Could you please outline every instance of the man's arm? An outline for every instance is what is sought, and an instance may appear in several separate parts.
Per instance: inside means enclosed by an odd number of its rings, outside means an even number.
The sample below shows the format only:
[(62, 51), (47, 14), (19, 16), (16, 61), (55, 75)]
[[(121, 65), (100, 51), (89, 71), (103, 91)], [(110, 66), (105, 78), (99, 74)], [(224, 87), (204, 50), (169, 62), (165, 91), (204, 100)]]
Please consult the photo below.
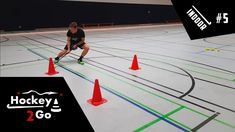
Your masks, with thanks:
[(68, 51), (70, 51), (70, 50), (71, 40), (70, 42), (71, 38), (72, 37), (67, 37), (67, 43)]

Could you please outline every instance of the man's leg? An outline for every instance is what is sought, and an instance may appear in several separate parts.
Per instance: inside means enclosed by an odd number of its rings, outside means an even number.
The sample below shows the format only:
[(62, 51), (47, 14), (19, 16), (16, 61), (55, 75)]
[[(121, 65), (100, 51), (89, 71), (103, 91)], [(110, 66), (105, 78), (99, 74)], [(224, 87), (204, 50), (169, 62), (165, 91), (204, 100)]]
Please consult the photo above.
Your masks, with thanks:
[(65, 48), (64, 50), (63, 50), (59, 53), (57, 57), (59, 57), (59, 58), (68, 52), (67, 51)]
[(61, 57), (66, 54), (67, 54), (67, 50), (65, 49), (61, 51), (55, 59), (55, 63), (58, 63), (60, 58)]
[(81, 47), (83, 50), (81, 55), (79, 59), (78, 58), (78, 62), (82, 62), (83, 57), (88, 53), (89, 49), (90, 48), (88, 44), (87, 43), (85, 44)]

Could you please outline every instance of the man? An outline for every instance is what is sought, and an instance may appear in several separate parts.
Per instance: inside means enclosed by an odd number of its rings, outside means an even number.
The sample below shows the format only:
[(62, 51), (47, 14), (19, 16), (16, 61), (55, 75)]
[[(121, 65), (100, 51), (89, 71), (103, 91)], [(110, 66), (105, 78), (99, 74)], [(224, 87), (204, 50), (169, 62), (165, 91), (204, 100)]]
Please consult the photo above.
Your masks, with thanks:
[(73, 23), (70, 23), (68, 32), (67, 33), (67, 43), (63, 50), (59, 53), (57, 57), (56, 57), (54, 62), (57, 63), (59, 62), (60, 58), (60, 57), (64, 56), (63, 57), (71, 52), (71, 50), (76, 50), (78, 46), (81, 49), (83, 49), (82, 53), (80, 57), (77, 62), (82, 65), (84, 64), (83, 60), (82, 60), (84, 56), (88, 53), (89, 49), (89, 45), (86, 43), (85, 42), (85, 35), (84, 31), (80, 28), (76, 22), (71, 22)]

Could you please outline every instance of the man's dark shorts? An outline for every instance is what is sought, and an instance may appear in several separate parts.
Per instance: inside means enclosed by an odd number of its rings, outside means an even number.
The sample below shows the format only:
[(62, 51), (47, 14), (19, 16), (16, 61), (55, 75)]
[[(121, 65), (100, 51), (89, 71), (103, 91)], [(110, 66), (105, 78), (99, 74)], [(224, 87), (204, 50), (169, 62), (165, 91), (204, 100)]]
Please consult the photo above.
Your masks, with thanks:
[[(70, 50), (76, 50), (78, 48), (73, 48), (75, 47), (73, 46), (77, 44), (71, 44), (70, 46)], [(86, 43), (85, 42), (77, 46), (81, 49), (84, 49), (82, 48)], [(63, 48), (66, 50), (68, 50), (68, 47), (66, 43), (66, 46)]]

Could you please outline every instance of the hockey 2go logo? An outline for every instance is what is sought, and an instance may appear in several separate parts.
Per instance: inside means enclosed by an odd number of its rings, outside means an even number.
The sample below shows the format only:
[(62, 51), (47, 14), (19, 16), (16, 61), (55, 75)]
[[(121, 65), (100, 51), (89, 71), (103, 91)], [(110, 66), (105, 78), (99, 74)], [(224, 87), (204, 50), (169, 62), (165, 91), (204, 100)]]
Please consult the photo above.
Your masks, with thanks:
[[(27, 116), (26, 121), (31, 122), (35, 120), (35, 118), (40, 120), (41, 119), (51, 119), (52, 115), (52, 114), (57, 113), (62, 111), (62, 109), (60, 108), (58, 100), (55, 95), (62, 96), (64, 95), (61, 92), (60, 94), (56, 92), (50, 92), (38, 93), (38, 92), (34, 90), (31, 90), (27, 92), (21, 92), (23, 93), (17, 92), (17, 96), (11, 96), (10, 99), (10, 104), (7, 104), (7, 108), (10, 109), (27, 109), (26, 111), (28, 114), (28, 118)], [(36, 112), (35, 112), (31, 109), (37, 109)], [(48, 107), (49, 109), (48, 111)], [(38, 96), (35, 96), (36, 95)]]

